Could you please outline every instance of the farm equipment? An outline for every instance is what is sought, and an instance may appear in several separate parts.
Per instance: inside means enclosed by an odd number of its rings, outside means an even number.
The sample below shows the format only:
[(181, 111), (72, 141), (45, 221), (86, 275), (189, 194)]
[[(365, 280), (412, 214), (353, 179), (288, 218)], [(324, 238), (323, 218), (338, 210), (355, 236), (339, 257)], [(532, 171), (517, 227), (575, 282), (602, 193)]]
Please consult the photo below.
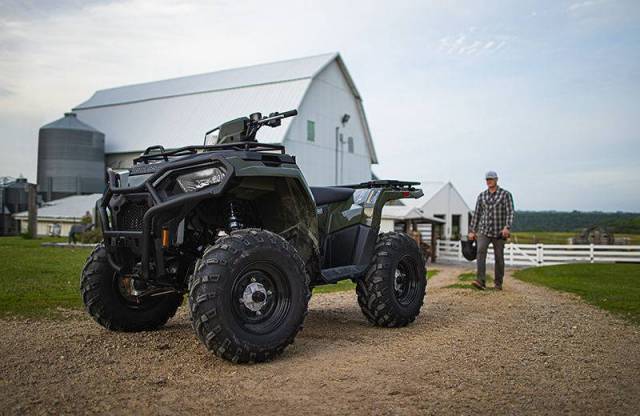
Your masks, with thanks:
[(571, 244), (587, 244), (606, 245), (610, 245), (615, 244), (615, 238), (613, 232), (604, 227), (596, 225), (592, 225), (581, 230), (576, 236), (571, 239)]
[(259, 113), (229, 121), (206, 133), (204, 145), (167, 150), (160, 146), (149, 147), (127, 170), (107, 170), (108, 186), (98, 206), (104, 241), (91, 254), (82, 272), (81, 289), (86, 311), (101, 325), (114, 331), (145, 331), (161, 327), (175, 314), (186, 292), (193, 329), (206, 347), (217, 355), (233, 362), (262, 362), (280, 354), (292, 341), (302, 327), (313, 287), (350, 279), (355, 282), (358, 302), (366, 318), (375, 325), (385, 327), (404, 327), (416, 318), (423, 303), (426, 285), (425, 260), (416, 242), (404, 233), (379, 233), (381, 211), (386, 201), (423, 196), (418, 183), (383, 180), (336, 187), (308, 187), (294, 156), (286, 154), (283, 145), (257, 143), (255, 134), (262, 126), (277, 127), (284, 118), (297, 115), (296, 110), (264, 116)]

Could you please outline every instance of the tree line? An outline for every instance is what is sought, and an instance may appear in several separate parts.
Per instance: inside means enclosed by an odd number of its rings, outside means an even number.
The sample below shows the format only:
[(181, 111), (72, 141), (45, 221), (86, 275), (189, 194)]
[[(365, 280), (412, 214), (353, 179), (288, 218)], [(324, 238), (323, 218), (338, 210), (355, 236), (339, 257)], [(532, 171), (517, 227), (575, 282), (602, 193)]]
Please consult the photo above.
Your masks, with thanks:
[(640, 233), (640, 213), (617, 212), (613, 213), (607, 212), (590, 212), (574, 211), (570, 212), (550, 211), (516, 211), (513, 227), (514, 231), (564, 231), (571, 232), (595, 225), (605, 227), (613, 232), (622, 233)]

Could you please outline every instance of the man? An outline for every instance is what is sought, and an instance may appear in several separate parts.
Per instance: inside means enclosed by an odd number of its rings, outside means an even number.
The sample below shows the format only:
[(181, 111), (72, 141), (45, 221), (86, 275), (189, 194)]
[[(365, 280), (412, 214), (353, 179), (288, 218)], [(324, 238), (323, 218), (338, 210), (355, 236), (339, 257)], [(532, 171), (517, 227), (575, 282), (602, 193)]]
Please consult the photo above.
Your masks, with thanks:
[(502, 290), (504, 271), (504, 247), (506, 239), (510, 237), (510, 231), (514, 216), (514, 207), (512, 195), (506, 190), (501, 188), (497, 185), (498, 179), (496, 172), (490, 171), (485, 174), (487, 189), (478, 195), (475, 211), (470, 225), (469, 240), (477, 239), (477, 278), (471, 283), (477, 288), (482, 290), (486, 289), (486, 257), (489, 244), (493, 245), (495, 261), (495, 289)]

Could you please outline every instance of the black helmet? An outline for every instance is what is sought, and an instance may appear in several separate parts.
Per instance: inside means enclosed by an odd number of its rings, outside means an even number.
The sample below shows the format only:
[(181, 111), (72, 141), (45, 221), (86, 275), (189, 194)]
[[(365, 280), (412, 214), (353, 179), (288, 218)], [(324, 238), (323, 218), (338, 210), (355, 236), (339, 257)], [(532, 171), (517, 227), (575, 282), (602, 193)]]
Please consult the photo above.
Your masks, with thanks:
[(471, 240), (469, 241), (461, 241), (462, 249), (462, 253), (465, 258), (469, 261), (474, 261), (477, 257), (477, 247), (476, 242), (475, 240)]

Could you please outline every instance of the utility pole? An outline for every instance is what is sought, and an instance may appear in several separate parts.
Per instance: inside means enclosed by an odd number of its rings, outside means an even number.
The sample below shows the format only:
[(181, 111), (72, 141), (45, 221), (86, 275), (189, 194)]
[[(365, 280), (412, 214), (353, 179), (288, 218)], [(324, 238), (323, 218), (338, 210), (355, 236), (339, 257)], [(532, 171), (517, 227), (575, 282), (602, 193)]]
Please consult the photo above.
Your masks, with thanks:
[[(341, 133), (340, 135), (340, 126), (337, 126), (335, 132), (335, 185), (339, 185), (339, 161), (340, 151), (344, 140)], [(350, 115), (345, 113), (340, 120), (342, 127), (344, 128), (350, 118)]]
[(344, 159), (344, 147), (345, 141), (342, 133), (341, 132), (339, 136), (340, 150), (340, 182), (344, 184), (344, 173), (343, 175), (344, 165), (343, 161)]
[(37, 238), (37, 189), (35, 184), (31, 184), (27, 183), (28, 197), (28, 233), (31, 238)]
[(338, 149), (339, 143), (339, 126), (337, 126), (335, 130), (335, 181), (335, 185), (339, 185), (338, 172), (338, 167), (339, 147)]

